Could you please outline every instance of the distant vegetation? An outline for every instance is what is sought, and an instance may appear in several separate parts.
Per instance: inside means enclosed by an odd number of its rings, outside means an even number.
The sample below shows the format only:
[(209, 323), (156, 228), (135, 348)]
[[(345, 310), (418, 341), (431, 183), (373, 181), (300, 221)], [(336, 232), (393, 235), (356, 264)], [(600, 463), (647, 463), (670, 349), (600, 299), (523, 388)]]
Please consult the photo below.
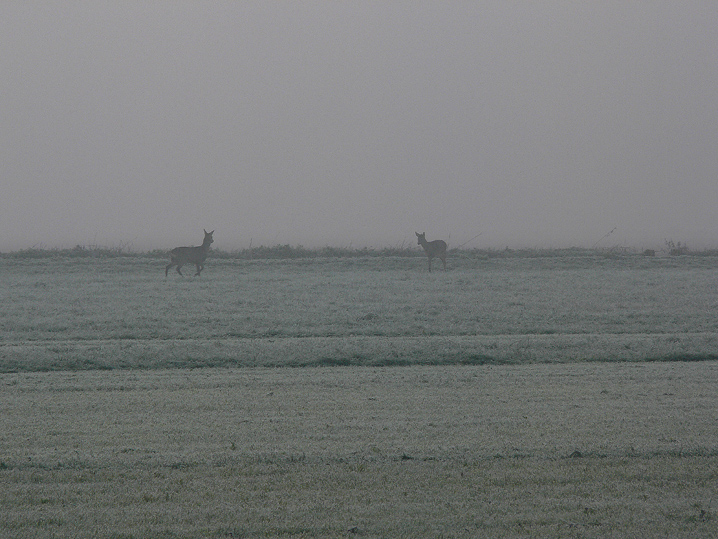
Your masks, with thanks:
[[(685, 243), (666, 240), (664, 250), (657, 251), (649, 249), (643, 251), (619, 246), (608, 248), (590, 248), (572, 247), (568, 248), (480, 249), (449, 249), (449, 258), (538, 258), (573, 257), (658, 256), (718, 256), (718, 248), (698, 251), (689, 250)], [(241, 260), (335, 258), (392, 257), (425, 257), (424, 251), (412, 245), (380, 248), (364, 247), (360, 248), (327, 246), (319, 248), (308, 248), (301, 245), (294, 246), (286, 244), (271, 246), (259, 246), (229, 251), (213, 248), (209, 257), (218, 259)], [(169, 249), (159, 249), (143, 252), (134, 250), (131, 245), (123, 244), (116, 247), (89, 246), (77, 245), (72, 248), (60, 248), (36, 247), (15, 251), (0, 253), (0, 257), (17, 259), (66, 258), (106, 258), (127, 257), (150, 258), (168, 258)]]

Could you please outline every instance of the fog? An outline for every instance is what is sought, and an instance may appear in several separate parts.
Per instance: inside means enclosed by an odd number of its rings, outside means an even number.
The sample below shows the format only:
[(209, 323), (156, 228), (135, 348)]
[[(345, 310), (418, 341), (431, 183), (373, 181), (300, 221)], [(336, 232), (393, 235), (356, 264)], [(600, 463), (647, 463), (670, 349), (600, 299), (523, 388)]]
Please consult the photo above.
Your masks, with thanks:
[(574, 2), (536, 2), (288, 2), (3, 2), (0, 6), (0, 114), (0, 251), (40, 247), (104, 246), (143, 250), (201, 243), (203, 229), (215, 230), (215, 248), (230, 250), (262, 245), (383, 247), (416, 244), (415, 230), (465, 248), (604, 246), (660, 248), (667, 238), (697, 247), (718, 247), (718, 11), (714, 2), (636, 1)]

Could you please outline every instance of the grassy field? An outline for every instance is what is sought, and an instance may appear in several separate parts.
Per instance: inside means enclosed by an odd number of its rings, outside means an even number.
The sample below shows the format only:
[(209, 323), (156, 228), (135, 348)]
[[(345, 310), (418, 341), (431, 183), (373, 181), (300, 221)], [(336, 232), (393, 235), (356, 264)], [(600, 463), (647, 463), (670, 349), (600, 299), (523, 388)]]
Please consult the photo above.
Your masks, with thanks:
[(0, 536), (7, 537), (197, 538), (259, 537), (714, 537), (718, 531), (718, 415), (715, 396), (718, 374), (717, 362), (693, 363), (613, 363), (500, 366), (356, 367), (289, 369), (266, 368), (3, 374), (0, 418)]
[(209, 259), (201, 278), (164, 277), (165, 261), (143, 257), (23, 260), (0, 257), (4, 305), (0, 337), (0, 536), (13, 538), (434, 537), (715, 537), (718, 533), (718, 286), (718, 258), (708, 257), (645, 258), (635, 256), (528, 259), (453, 258), (448, 272), (426, 273), (424, 259), (384, 258), (237, 261)]
[(272, 260), (209, 260), (201, 278), (164, 277), (164, 259), (143, 258), (23, 260), (0, 258), (5, 315), (0, 322), (0, 372), (95, 369), (260, 366), (459, 364), (521, 364), (529, 362), (683, 360), (718, 359), (718, 257), (632, 258), (593, 257), (530, 259), (451, 259), (450, 271), (427, 273), (424, 259), (395, 258)]

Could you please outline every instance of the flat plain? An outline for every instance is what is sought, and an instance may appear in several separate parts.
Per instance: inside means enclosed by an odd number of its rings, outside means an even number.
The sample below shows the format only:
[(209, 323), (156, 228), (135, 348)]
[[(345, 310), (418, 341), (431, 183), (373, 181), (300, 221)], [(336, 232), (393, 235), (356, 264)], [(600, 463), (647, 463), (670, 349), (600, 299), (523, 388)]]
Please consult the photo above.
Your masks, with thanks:
[(191, 538), (204, 537), (714, 537), (718, 532), (717, 288), (716, 258), (565, 258), (557, 259), (450, 259), (450, 271), (426, 273), (423, 259), (356, 259), (234, 262), (210, 259), (201, 278), (163, 277), (164, 262), (150, 258), (1, 260), (5, 311), (0, 326), (0, 533), (5, 537)]
[(366, 366), (433, 364), (516, 364), (570, 361), (649, 361), (718, 359), (718, 257), (565, 257), (549, 258), (452, 258), (447, 271), (426, 272), (425, 260), (414, 258), (334, 258), (287, 260), (209, 260), (201, 278), (164, 276), (165, 260), (149, 258), (14, 259), (0, 258), (5, 315), (0, 323), (0, 372), (97, 369), (337, 365)]

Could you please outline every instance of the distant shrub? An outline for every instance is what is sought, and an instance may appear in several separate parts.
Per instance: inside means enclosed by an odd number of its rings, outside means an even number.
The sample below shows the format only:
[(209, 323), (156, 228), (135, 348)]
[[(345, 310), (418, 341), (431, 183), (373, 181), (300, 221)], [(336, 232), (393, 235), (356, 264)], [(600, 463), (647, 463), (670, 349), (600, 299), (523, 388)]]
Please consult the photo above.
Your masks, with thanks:
[(211, 257), (222, 259), (257, 260), (269, 260), (325, 258), (355, 258), (378, 257), (416, 257), (424, 254), (420, 250), (405, 248), (388, 248), (376, 249), (368, 247), (357, 248), (347, 247), (337, 247), (327, 246), (319, 248), (306, 248), (302, 245), (296, 246), (286, 244), (273, 246), (256, 246), (234, 251), (211, 250)]
[[(132, 252), (129, 244), (121, 244), (116, 247), (85, 246), (79, 244), (70, 249), (64, 248), (54, 248), (34, 247), (27, 249), (2, 254), (2, 258), (29, 259), (60, 258), (110, 258), (134, 256), (144, 256), (143, 254)], [(164, 257), (167, 252), (163, 252)]]
[[(318, 248), (308, 248), (301, 245), (294, 246), (287, 244), (271, 246), (251, 246), (247, 248), (230, 251), (215, 249), (210, 250), (210, 258), (232, 260), (279, 260), (333, 258), (422, 258), (426, 255), (421, 249), (412, 244), (407, 246), (403, 243), (397, 246), (377, 248), (367, 247), (356, 248), (327, 246)], [(570, 247), (571, 248), (477, 249), (467, 249), (455, 248), (449, 249), (449, 258), (477, 260), (527, 258), (543, 259), (576, 258), (590, 259), (598, 257), (655, 256), (656, 250), (634, 251), (624, 247), (613, 247), (609, 249), (601, 249)], [(0, 254), (0, 258), (21, 259), (71, 258), (103, 258), (136, 257), (164, 259), (168, 257), (169, 249), (156, 249), (144, 252), (135, 252), (127, 242), (114, 247), (103, 247), (95, 245), (82, 245), (78, 244), (71, 248), (48, 248), (41, 246)], [(666, 240), (667, 252), (672, 256), (677, 256), (690, 254), (696, 256), (718, 256), (718, 250), (690, 251), (686, 243)]]
[(689, 251), (687, 243), (682, 244), (679, 240), (676, 244), (671, 240), (664, 240), (669, 253), (672, 256), (679, 256), (688, 254)]

